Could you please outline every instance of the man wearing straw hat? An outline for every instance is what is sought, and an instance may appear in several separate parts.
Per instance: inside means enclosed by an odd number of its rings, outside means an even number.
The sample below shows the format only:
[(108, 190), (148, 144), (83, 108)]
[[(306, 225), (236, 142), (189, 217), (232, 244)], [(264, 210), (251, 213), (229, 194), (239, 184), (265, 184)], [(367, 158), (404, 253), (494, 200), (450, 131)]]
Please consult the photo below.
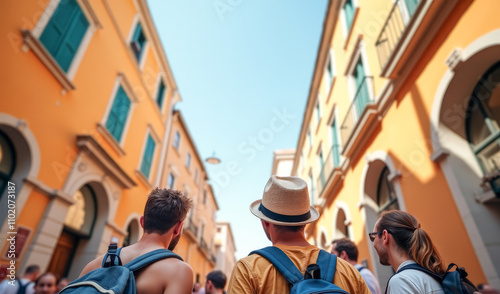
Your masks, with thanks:
[[(304, 228), (306, 224), (313, 222), (319, 218), (319, 213), (315, 208), (310, 206), (307, 184), (300, 177), (287, 177), (271, 176), (264, 189), (262, 200), (257, 200), (250, 205), (250, 211), (260, 219), (265, 233), (274, 246), (282, 250), (302, 273), (305, 273), (307, 266), (316, 263), (320, 248), (309, 244), (305, 238)], [(228, 294), (237, 293), (289, 293), (291, 288), (285, 277), (265, 258), (258, 254), (252, 254), (238, 261), (232, 273), (228, 287)], [(368, 288), (358, 271), (344, 260), (337, 258), (336, 268), (333, 283), (350, 293), (370, 294)]]

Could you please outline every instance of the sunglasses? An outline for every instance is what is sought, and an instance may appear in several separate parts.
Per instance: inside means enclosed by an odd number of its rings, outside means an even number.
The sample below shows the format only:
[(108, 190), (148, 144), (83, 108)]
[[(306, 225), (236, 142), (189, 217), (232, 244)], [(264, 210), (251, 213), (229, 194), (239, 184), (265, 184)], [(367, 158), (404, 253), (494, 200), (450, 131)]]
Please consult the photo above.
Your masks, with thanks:
[(368, 234), (369, 236), (369, 240), (370, 238), (371, 242), (374, 242), (375, 238), (375, 236), (378, 236), (376, 235), (380, 236), (381, 233), (382, 235), (382, 231), (377, 231), (379, 232), (373, 232)]

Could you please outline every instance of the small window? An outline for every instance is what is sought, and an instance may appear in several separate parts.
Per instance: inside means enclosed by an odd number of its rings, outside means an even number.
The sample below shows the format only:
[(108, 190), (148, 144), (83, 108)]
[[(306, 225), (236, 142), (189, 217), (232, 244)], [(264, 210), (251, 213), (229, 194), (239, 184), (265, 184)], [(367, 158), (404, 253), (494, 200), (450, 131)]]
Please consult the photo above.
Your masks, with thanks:
[(67, 72), (72, 62), (86, 32), (89, 26), (89, 23), (82, 11), (76, 0), (66, 0), (60, 2), (41, 35), (39, 40), (58, 63), (62, 70)]
[(189, 171), (191, 160), (191, 156), (189, 152), (188, 152), (186, 157), (186, 161), (185, 164)]
[(198, 170), (196, 167), (194, 175), (194, 180), (196, 184), (198, 180)]
[(485, 176), (482, 181), (488, 182), (496, 195), (500, 195), (500, 111), (500, 61), (489, 69), (483, 76), (476, 85), (470, 99), (466, 115), (466, 126), (467, 138), (473, 152)]
[(318, 93), (318, 99), (315, 110), (316, 114), (317, 123), (318, 125), (321, 119), (321, 111), (320, 100), (321, 97)]
[(148, 137), (145, 150), (143, 156), (142, 162), (140, 170), (143, 175), (148, 179), (149, 179), (152, 162), (155, 149), (155, 142), (151, 135), (148, 135)]
[(327, 85), (327, 91), (330, 91), (334, 79), (336, 75), (335, 64), (333, 48), (330, 51), (328, 62), (326, 66), (326, 72), (328, 84)]
[(141, 25), (140, 22), (138, 22), (135, 29), (130, 45), (134, 53), (137, 60), (138, 61), (140, 60), (143, 53), (146, 42), (146, 39)]
[(359, 118), (363, 112), (366, 106), (370, 102), (370, 97), (368, 87), (367, 77), (365, 73), (365, 69), (361, 58), (360, 57), (352, 74), (352, 78), (353, 78), (355, 86), (355, 90), (353, 102), (355, 106), (356, 112), (357, 117)]
[(332, 138), (332, 153), (333, 165), (336, 167), (340, 165), (340, 142), (338, 134), (337, 119), (334, 119), (334, 120), (331, 126)]
[(394, 187), (392, 183), (389, 179), (390, 172), (388, 168), (385, 166), (381, 173), (378, 184), (377, 195), (377, 202), (379, 209), (379, 213), (386, 210), (398, 210), (399, 206), (397, 200)]
[(178, 150), (179, 149), (180, 141), (180, 135), (178, 131), (175, 132), (174, 142), (173, 144), (174, 148)]
[(354, 9), (353, 0), (346, 0), (344, 4), (343, 10), (344, 10), (347, 32), (350, 32), (352, 25), (354, 17)]
[(160, 109), (162, 109), (165, 91), (166, 89), (165, 85), (162, 79), (160, 79), (160, 82), (159, 87), (157, 93), (156, 102)]
[(203, 204), (206, 204), (207, 202), (207, 191), (204, 191), (203, 198)]
[(106, 126), (107, 129), (115, 139), (117, 142), (121, 142), (122, 135), (128, 115), (130, 110), (131, 102), (129, 98), (125, 92), (122, 86), (120, 86), (114, 99), (112, 107), (107, 119)]
[(313, 141), (312, 143), (312, 138), (311, 131), (309, 128), (307, 135), (309, 146), (312, 147)]
[(168, 181), (168, 185), (170, 189), (174, 189), (175, 181), (175, 177), (171, 172), (169, 175)]

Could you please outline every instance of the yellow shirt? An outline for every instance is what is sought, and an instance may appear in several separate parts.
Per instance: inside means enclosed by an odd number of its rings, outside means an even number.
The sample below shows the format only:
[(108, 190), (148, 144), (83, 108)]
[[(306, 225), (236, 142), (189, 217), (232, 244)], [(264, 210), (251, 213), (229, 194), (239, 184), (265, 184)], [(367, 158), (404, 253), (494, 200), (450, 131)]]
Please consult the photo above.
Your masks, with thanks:
[[(279, 293), (289, 293), (291, 288), (285, 277), (265, 258), (257, 254), (253, 254), (238, 261), (232, 273), (228, 287), (228, 294), (251, 293), (263, 294), (266, 293), (274, 294)], [(350, 293), (363, 294), (371, 294), (367, 286), (359, 271), (342, 259), (338, 258), (333, 283)], [(279, 247), (291, 260), (304, 275), (308, 265), (316, 262), (320, 249), (312, 245), (305, 247), (279, 245), (275, 247)]]

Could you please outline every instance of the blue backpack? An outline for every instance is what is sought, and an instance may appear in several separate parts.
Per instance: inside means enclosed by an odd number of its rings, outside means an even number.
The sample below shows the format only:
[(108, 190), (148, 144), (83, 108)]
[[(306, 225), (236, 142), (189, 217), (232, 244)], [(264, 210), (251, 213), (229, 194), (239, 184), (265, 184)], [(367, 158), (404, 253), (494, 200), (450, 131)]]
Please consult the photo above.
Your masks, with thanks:
[(178, 255), (166, 249), (158, 249), (147, 253), (138, 257), (126, 264), (122, 265), (119, 255), (122, 248), (117, 249), (117, 244), (110, 244), (108, 250), (103, 260), (102, 267), (94, 270), (77, 279), (66, 286), (60, 293), (69, 294), (76, 293), (103, 293), (116, 294), (120, 293), (128, 294), (137, 293), (135, 281), (134, 272), (144, 268), (153, 263), (160, 260), (173, 257), (182, 260)]
[[(458, 267), (456, 264), (452, 263), (448, 266), (446, 273), (442, 276), (430, 271), (415, 263), (404, 266), (404, 267), (398, 270), (396, 274), (404, 270), (411, 269), (418, 270), (423, 272), (427, 274), (439, 282), (443, 288), (445, 294), (471, 294), (478, 291), (474, 284), (466, 278), (468, 274), (463, 267)], [(456, 267), (456, 271), (450, 271), (454, 266)], [(387, 290), (390, 279), (389, 280), (386, 289), (387, 294)]]
[(270, 246), (268, 247), (253, 251), (249, 254), (258, 254), (264, 257), (274, 265), (288, 281), (292, 285), (290, 293), (294, 294), (317, 293), (349, 293), (332, 283), (336, 268), (337, 256), (330, 254), (322, 249), (320, 252), (316, 264), (309, 264), (304, 275), (303, 275), (285, 253), (277, 247)]

